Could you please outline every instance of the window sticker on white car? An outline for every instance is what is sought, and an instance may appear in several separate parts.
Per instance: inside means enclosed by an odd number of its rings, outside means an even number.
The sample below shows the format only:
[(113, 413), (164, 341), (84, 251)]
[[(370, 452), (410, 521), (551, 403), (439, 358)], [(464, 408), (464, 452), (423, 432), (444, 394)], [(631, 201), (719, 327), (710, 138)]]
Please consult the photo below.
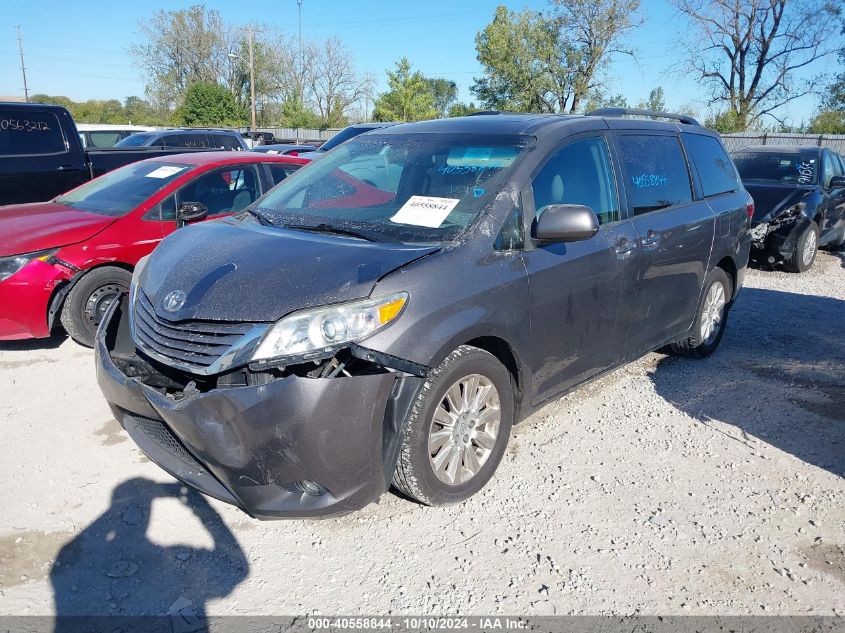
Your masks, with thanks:
[(160, 179), (167, 178), (185, 169), (184, 167), (172, 166), (165, 165), (158, 168), (147, 174), (146, 173), (146, 177), (151, 178), (158, 178)]
[(456, 207), (460, 199), (420, 196), (411, 196), (408, 200), (390, 219), (393, 223), (421, 226), (431, 228), (439, 228), (451, 211)]

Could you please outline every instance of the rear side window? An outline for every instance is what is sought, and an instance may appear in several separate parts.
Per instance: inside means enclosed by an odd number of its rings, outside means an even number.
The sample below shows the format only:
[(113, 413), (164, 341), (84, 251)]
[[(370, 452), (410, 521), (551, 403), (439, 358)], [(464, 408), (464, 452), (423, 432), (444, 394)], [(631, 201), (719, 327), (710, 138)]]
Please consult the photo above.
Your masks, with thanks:
[(213, 147), (229, 151), (234, 150), (241, 150), (242, 148), (238, 139), (234, 135), (218, 134), (209, 134)]
[(676, 136), (652, 135), (621, 135), (618, 140), (625, 171), (626, 184), (633, 213), (637, 215), (692, 201), (691, 186), (684, 156), (679, 141)]
[(0, 110), (0, 155), (33, 155), (63, 153), (67, 150), (58, 118), (54, 113), (47, 111), (9, 109), (11, 110)]
[(287, 165), (272, 164), (269, 167), (274, 185), (278, 184), (287, 177), (296, 171), (300, 167), (297, 165)]
[(90, 145), (97, 148), (106, 148), (115, 146), (115, 145), (126, 136), (120, 131), (93, 131), (89, 133), (90, 141)]
[(619, 220), (620, 212), (609, 152), (603, 138), (587, 138), (569, 144), (552, 156), (532, 182), (532, 187), (537, 217), (547, 206), (557, 204), (571, 204), (586, 205), (593, 209), (602, 224)]
[(704, 196), (706, 197), (737, 190), (738, 184), (736, 171), (731, 160), (726, 153), (719, 141), (713, 137), (694, 134), (683, 134), (682, 137), (692, 161), (700, 177)]

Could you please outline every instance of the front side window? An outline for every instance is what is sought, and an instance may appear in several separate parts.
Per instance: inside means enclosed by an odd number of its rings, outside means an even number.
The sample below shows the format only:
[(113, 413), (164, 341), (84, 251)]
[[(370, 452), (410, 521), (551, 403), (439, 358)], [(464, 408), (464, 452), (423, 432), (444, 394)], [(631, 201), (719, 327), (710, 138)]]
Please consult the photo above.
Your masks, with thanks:
[(627, 189), (633, 214), (638, 215), (692, 201), (691, 185), (685, 159), (678, 138), (668, 135), (635, 135), (620, 135), (618, 141), (623, 161)]
[(823, 154), (823, 186), (829, 189), (831, 180), (835, 174), (834, 161), (834, 157), (830, 154)]
[(53, 112), (33, 110), (0, 109), (0, 155), (36, 155), (62, 153), (66, 151), (65, 142), (57, 116)]
[(87, 183), (68, 193), (56, 198), (56, 202), (79, 210), (114, 217), (124, 215), (135, 208), (169, 183), (184, 174), (191, 166), (182, 164), (156, 161), (142, 161), (109, 172)]
[(267, 220), (276, 225), (318, 226), (365, 232), (391, 240), (414, 242), (435, 242), (453, 239), (465, 229), (485, 206), (493, 201), (528, 143), (529, 138), (520, 136), (460, 134), (378, 134), (358, 136), (337, 147), (323, 158), (284, 180), (262, 200), (259, 209)]
[(552, 156), (532, 182), (532, 187), (537, 217), (550, 205), (563, 204), (574, 204), (588, 206), (595, 212), (602, 224), (618, 221), (621, 217), (610, 155), (604, 138), (587, 138), (569, 144)]
[(216, 215), (241, 211), (257, 199), (260, 195), (256, 170), (251, 166), (242, 166), (214, 170), (202, 175), (184, 186), (177, 194), (177, 198), (180, 205), (186, 202), (198, 202), (204, 204), (208, 209), (210, 215)]
[(272, 179), (274, 184), (279, 184), (283, 180), (294, 173), (299, 167), (299, 165), (293, 165), (271, 164), (269, 167)]
[(772, 184), (813, 185), (818, 184), (819, 164), (819, 152), (790, 151), (742, 151), (734, 154), (733, 158), (743, 182), (751, 183)]
[(719, 141), (715, 137), (686, 133), (681, 136), (701, 180), (703, 195), (707, 197), (737, 190), (738, 184), (736, 172), (732, 162)]

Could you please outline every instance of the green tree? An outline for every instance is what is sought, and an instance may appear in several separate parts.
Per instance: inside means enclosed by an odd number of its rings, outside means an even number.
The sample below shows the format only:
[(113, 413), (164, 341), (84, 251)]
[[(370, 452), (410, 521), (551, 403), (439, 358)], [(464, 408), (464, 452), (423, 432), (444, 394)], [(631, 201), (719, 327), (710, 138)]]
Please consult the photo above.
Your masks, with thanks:
[(639, 0), (553, 0), (551, 12), (542, 12), (525, 9), (517, 13), (510, 11), (504, 6), (497, 7), (493, 21), (476, 36), (477, 57), (483, 68), (484, 76), (476, 79), (471, 89), (485, 106), (499, 109), (547, 112), (578, 112), (590, 92), (600, 87), (603, 72), (613, 54), (626, 51), (623, 47), (624, 36), (639, 24), (638, 14)]
[(465, 116), (481, 110), (477, 107), (474, 102), (467, 104), (459, 102), (450, 106), (448, 113), (448, 117), (454, 117)]
[(434, 108), (437, 112), (437, 116), (441, 118), (449, 116), (449, 111), (452, 106), (457, 100), (458, 91), (457, 84), (453, 81), (442, 78), (427, 78), (427, 82), (433, 98)]
[(621, 94), (611, 95), (605, 93), (601, 88), (596, 88), (588, 93), (583, 110), (586, 113), (602, 108), (615, 107), (621, 107), (625, 108), (629, 106), (625, 97)]
[(656, 111), (665, 112), (667, 111), (667, 106), (665, 101), (663, 88), (659, 86), (651, 90), (651, 91), (647, 100), (640, 102), (637, 106), (638, 108)]
[(397, 121), (408, 122), (435, 118), (438, 114), (434, 106), (434, 100), (427, 79), (418, 71), (413, 71), (410, 62), (404, 57), (397, 62), (395, 71), (387, 71), (389, 91), (379, 95), (375, 102), (374, 119), (378, 121)]
[(177, 111), (178, 118), (184, 125), (201, 127), (218, 126), (235, 127), (245, 125), (248, 119), (246, 109), (239, 105), (229, 90), (219, 84), (199, 82), (190, 86), (185, 95), (184, 103)]
[(820, 134), (845, 134), (845, 111), (841, 110), (835, 111), (822, 111), (812, 119), (808, 131), (809, 133)]

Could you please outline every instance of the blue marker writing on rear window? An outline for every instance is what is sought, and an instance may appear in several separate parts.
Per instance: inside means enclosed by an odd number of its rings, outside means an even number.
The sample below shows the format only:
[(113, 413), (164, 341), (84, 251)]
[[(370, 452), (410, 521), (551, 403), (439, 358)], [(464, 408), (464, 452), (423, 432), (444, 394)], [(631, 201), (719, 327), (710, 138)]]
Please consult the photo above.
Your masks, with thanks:
[(475, 187), (473, 191), (473, 196), (474, 198), (478, 198), (484, 195), (485, 193), (485, 189), (481, 187)]

